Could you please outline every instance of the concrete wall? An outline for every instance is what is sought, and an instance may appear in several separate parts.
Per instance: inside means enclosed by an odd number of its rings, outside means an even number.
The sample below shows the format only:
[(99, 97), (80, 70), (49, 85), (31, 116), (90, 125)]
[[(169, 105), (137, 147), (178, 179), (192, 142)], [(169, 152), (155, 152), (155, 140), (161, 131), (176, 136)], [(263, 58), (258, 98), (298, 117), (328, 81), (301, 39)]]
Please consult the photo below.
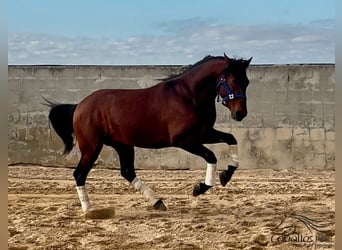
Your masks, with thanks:
[[(335, 155), (335, 65), (252, 65), (247, 72), (251, 81), (247, 91), (249, 114), (243, 122), (239, 123), (230, 119), (228, 110), (218, 103), (217, 107), (218, 115), (216, 128), (232, 133), (238, 138), (241, 163), (241, 168), (270, 168), (281, 169), (286, 168), (309, 169), (334, 169)], [(62, 155), (63, 145), (48, 123), (48, 108), (42, 105), (42, 96), (63, 103), (76, 103), (96, 89), (107, 88), (144, 88), (157, 83), (157, 79), (179, 71), (181, 66), (9, 66), (9, 99), (8, 122), (9, 126), (8, 137), (8, 164), (25, 163), (60, 166), (76, 166), (80, 155), (77, 149), (67, 156)], [(136, 148), (136, 168), (204, 168), (205, 164), (202, 159), (175, 148), (156, 150), (149, 150)], [(105, 147), (96, 163), (101, 166), (115, 168), (119, 167), (117, 154), (110, 148)], [(219, 161), (218, 168), (225, 168), (229, 159), (229, 147), (223, 144), (209, 145), (216, 154)]]

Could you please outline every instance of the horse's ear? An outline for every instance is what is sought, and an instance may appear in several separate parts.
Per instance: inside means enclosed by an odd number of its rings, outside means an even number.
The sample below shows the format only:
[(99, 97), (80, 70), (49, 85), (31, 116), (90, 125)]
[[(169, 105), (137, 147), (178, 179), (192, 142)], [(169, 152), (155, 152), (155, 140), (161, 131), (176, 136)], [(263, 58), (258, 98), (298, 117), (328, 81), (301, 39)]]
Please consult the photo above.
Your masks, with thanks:
[(248, 67), (251, 62), (253, 58), (252, 56), (251, 58), (247, 60), (247, 65)]
[(228, 64), (230, 61), (229, 57), (224, 53), (224, 58)]

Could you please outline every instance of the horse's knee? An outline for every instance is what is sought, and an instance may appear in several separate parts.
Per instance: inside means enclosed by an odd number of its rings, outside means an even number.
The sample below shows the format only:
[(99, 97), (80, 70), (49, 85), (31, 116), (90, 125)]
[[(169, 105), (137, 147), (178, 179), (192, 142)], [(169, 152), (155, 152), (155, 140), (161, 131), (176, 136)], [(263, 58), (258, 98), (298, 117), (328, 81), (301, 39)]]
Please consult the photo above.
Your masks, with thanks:
[(227, 134), (227, 144), (230, 145), (237, 145), (238, 142), (237, 141), (235, 137), (233, 137), (235, 136), (231, 134)]

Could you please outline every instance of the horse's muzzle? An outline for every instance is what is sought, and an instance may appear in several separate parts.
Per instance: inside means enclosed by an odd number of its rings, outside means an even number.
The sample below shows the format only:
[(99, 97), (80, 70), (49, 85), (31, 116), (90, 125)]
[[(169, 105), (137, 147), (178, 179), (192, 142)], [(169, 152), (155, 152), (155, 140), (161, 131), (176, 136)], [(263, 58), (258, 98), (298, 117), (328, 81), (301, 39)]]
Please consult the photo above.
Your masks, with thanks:
[(238, 110), (239, 111), (233, 112), (231, 113), (232, 119), (234, 119), (236, 121), (241, 121), (247, 116), (247, 112), (243, 112)]

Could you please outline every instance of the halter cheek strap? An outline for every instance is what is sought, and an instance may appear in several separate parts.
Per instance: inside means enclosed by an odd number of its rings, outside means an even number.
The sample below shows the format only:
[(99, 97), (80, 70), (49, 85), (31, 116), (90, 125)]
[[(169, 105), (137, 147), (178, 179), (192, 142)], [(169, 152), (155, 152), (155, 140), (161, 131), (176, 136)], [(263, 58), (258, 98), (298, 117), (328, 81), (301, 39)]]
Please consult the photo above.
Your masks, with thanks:
[[(219, 97), (223, 98), (222, 99), (222, 104), (226, 105), (225, 104), (230, 100), (235, 99), (245, 99), (247, 98), (245, 94), (235, 94), (229, 86), (225, 78), (220, 78), (220, 79), (217, 84), (216, 88), (217, 92), (217, 102), (219, 102)], [(224, 88), (228, 94), (228, 95), (223, 97), (223, 96), (220, 95), (220, 89), (221, 87), (225, 87)]]

